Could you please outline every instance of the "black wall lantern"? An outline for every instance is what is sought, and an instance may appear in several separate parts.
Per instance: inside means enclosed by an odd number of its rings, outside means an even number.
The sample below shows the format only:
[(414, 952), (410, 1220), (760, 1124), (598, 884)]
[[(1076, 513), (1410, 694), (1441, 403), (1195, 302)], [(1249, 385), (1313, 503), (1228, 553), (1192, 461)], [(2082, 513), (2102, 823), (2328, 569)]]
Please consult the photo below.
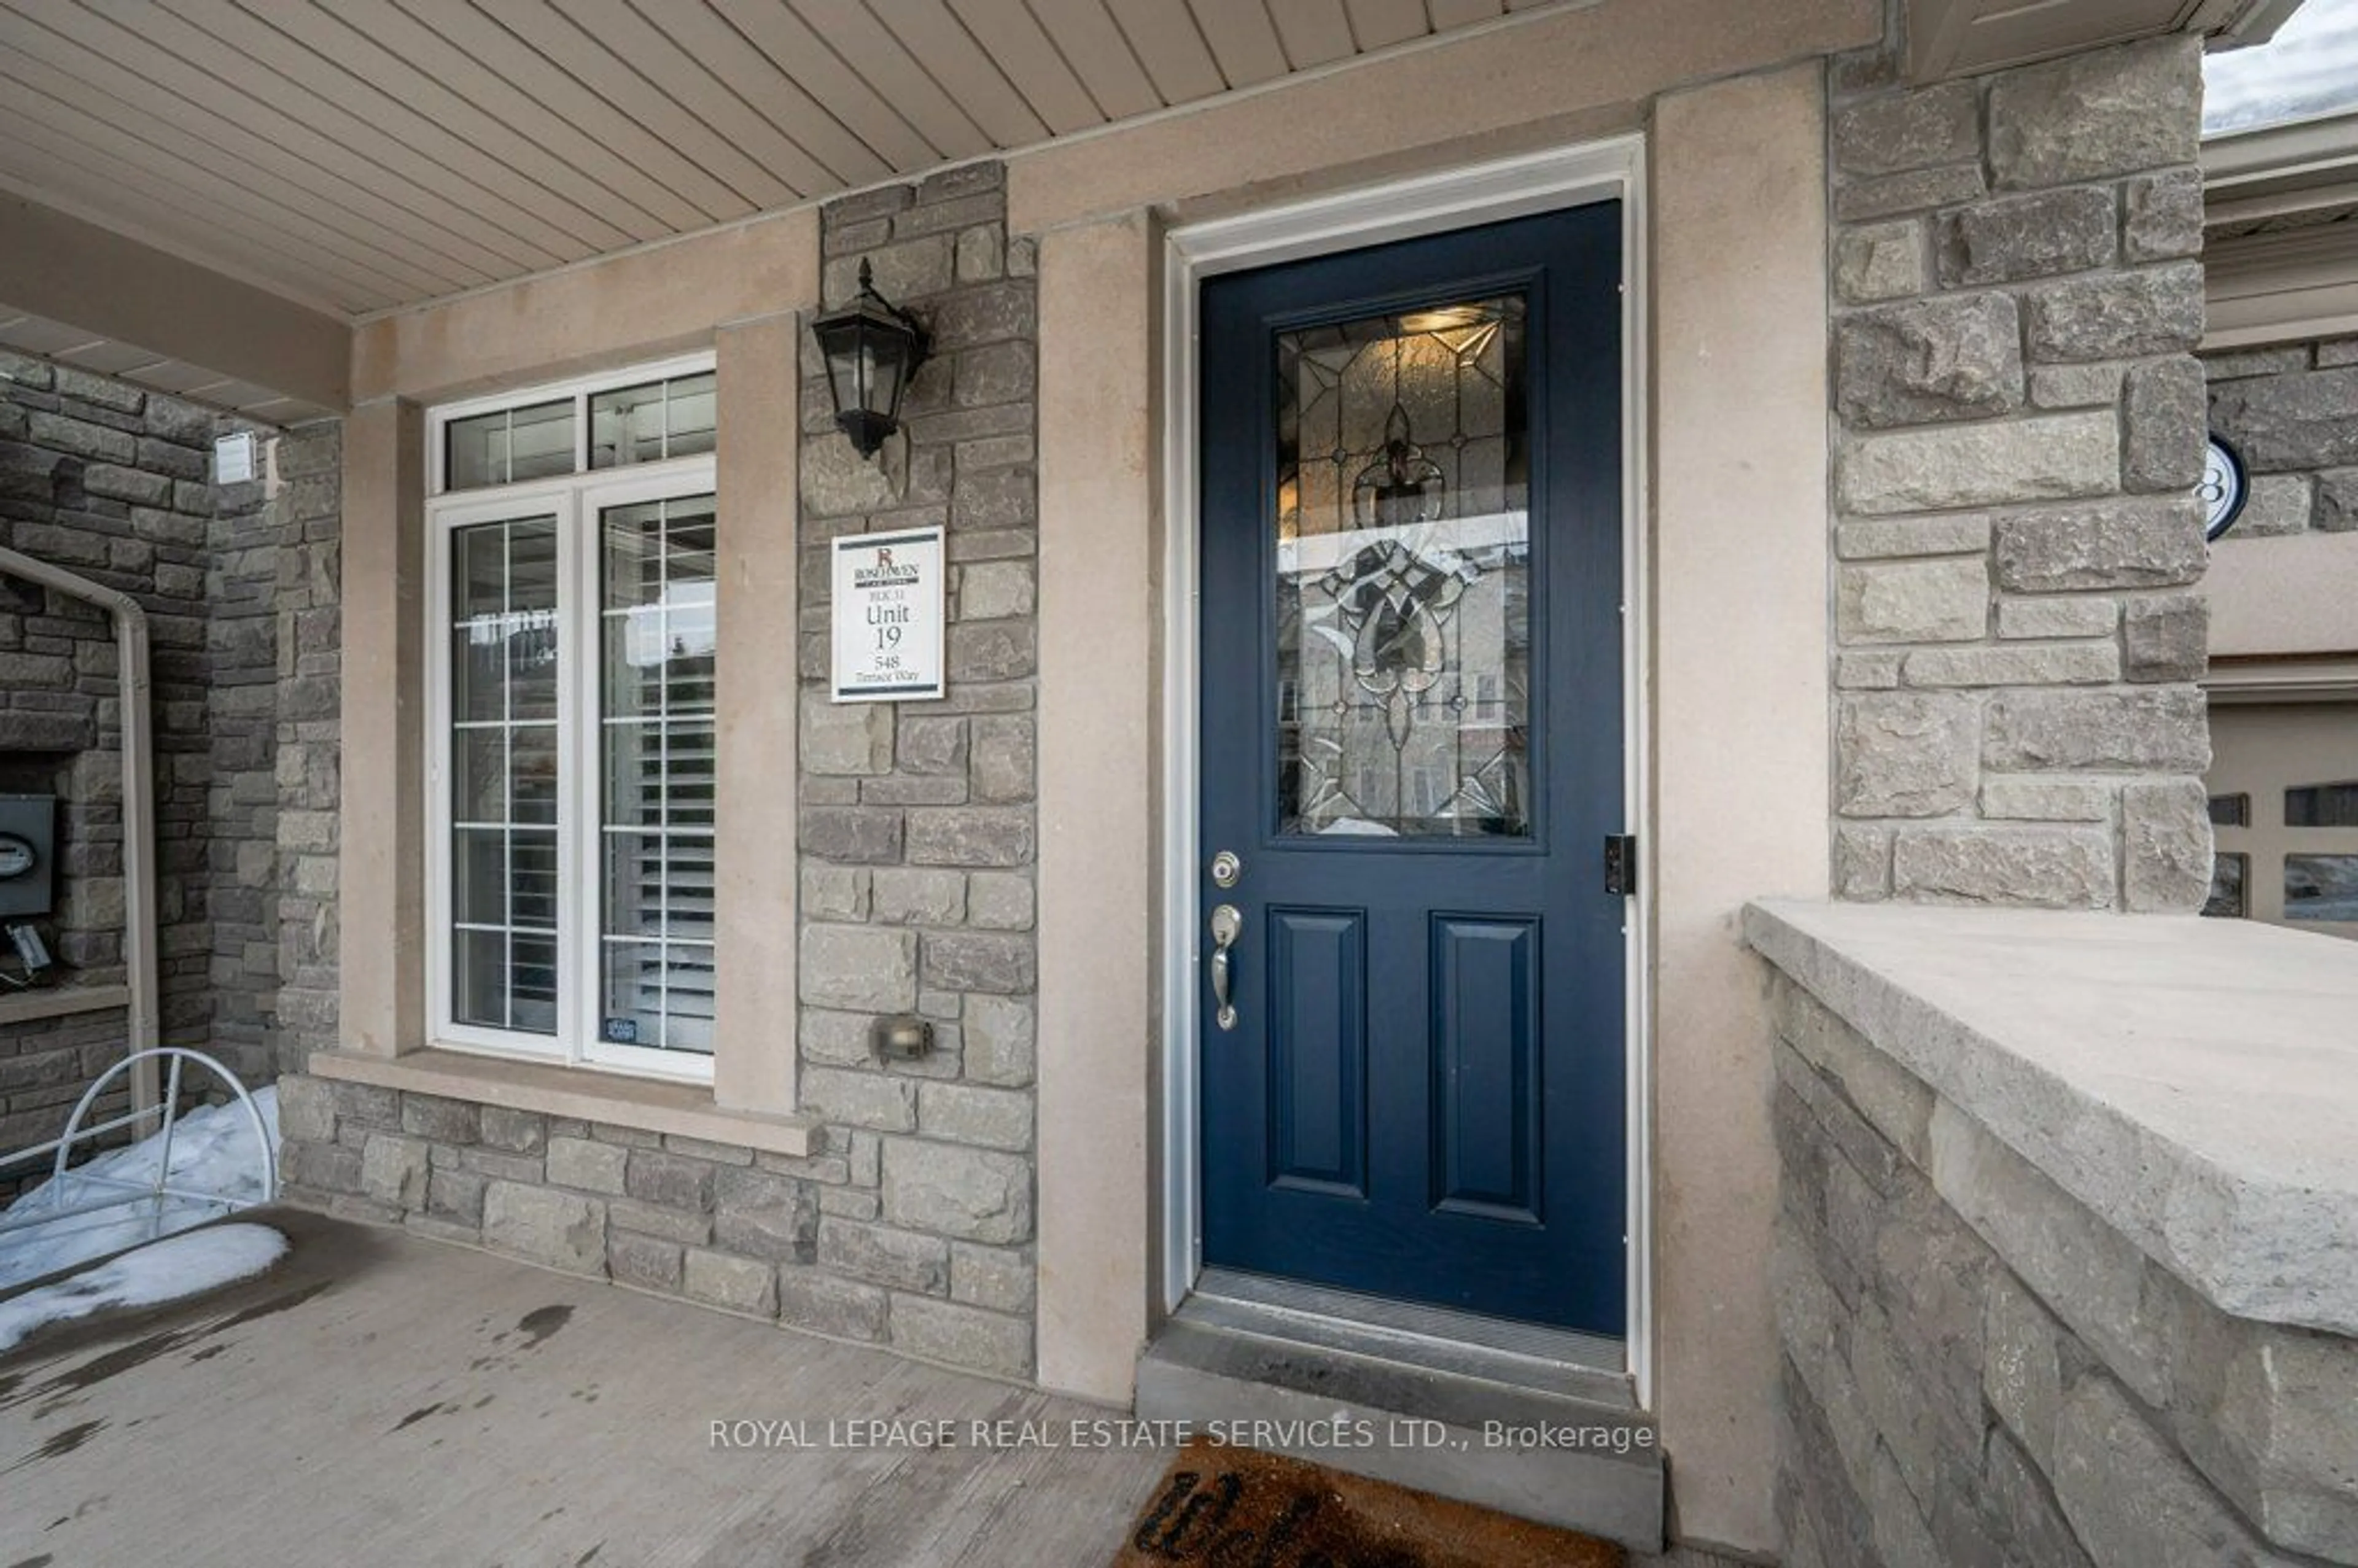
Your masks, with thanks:
[(888, 302), (873, 289), (871, 265), (863, 259), (859, 272), (859, 290), (850, 305), (817, 317), (811, 327), (826, 362), (837, 423), (862, 457), (871, 457), (898, 426), (900, 407), (907, 384), (929, 354), (929, 335), (910, 315)]

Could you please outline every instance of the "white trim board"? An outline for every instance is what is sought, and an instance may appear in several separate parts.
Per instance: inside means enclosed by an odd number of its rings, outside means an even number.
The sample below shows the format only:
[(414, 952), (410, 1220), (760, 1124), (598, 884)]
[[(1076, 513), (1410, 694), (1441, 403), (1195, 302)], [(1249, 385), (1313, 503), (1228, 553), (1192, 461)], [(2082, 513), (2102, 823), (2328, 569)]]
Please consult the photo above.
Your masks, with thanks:
[(1643, 519), (1648, 515), (1645, 139), (1636, 135), (1535, 153), (1173, 229), (1165, 234), (1163, 308), (1165, 556), (1163, 730), (1163, 977), (1160, 1308), (1171, 1312), (1193, 1289), (1201, 1269), (1201, 1174), (1197, 1164), (1200, 917), (1196, 905), (1198, 762), (1195, 726), (1199, 650), (1197, 385), (1199, 284), (1210, 276), (1607, 200), (1623, 201), (1624, 655), (1625, 815), (1646, 867), (1627, 913), (1625, 957), (1628, 1227), (1626, 1356), (1641, 1409), (1652, 1402), (1652, 1060), (1650, 967), (1650, 717), (1641, 698), (1651, 680), (1644, 609), (1650, 599)]
[(2248, 657), (2225, 665), (2214, 660), (2199, 685), (2212, 706), (2294, 702), (2358, 702), (2358, 657), (2296, 656), (2280, 658)]

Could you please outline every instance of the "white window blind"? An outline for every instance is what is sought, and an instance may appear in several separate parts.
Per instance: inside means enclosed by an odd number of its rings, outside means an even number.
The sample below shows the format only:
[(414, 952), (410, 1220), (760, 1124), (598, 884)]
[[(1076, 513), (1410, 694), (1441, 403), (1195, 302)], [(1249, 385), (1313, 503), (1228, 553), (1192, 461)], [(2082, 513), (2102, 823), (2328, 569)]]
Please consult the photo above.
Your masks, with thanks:
[(602, 514), (601, 730), (604, 757), (600, 833), (604, 883), (600, 924), (601, 1037), (611, 1043), (709, 1053), (713, 1015), (713, 867), (716, 646), (713, 497), (708, 495), (608, 508)]

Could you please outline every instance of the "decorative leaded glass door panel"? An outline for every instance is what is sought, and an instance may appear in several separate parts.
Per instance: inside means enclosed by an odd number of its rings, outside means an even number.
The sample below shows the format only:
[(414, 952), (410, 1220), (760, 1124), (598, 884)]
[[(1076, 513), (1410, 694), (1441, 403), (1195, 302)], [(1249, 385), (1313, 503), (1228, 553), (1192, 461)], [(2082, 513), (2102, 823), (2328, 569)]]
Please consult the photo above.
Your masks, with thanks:
[(1602, 838), (1622, 831), (1620, 208), (1607, 203), (1213, 280), (1203, 294), (1202, 907), (1207, 929), (1202, 1077), (1206, 1261), (1485, 1314), (1620, 1334), (1624, 1283), (1623, 905), (1597, 871)]
[(1529, 837), (1528, 738), (1530, 528), (1524, 399), (1526, 300), (1516, 294), (1305, 328), (1278, 335), (1277, 647), (1280, 822), (1285, 833)]

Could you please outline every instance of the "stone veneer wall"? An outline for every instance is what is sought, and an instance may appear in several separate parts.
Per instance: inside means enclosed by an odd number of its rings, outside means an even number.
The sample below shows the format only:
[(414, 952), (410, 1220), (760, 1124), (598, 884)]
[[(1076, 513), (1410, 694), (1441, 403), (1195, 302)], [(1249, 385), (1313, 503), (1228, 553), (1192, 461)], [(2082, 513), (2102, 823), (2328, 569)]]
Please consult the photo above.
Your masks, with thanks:
[(2228, 1317), (1901, 1066), (1809, 991), (1779, 973), (1773, 986), (1782, 1202), (1775, 1271), (1786, 1391), (1779, 1509), (1790, 1568), (1931, 1568), (1939, 1563), (2044, 1568), (2289, 1568), (2306, 1563), (2358, 1563), (2358, 1340)]
[(274, 1041), (278, 1073), (303, 1072), (311, 1050), (333, 1048), (338, 1043), (338, 887), (341, 675), (341, 426), (321, 424), (281, 438), (276, 460), (283, 488), (273, 503), (276, 582), (276, 679), (271, 719), (276, 812), (274, 875), (276, 998)]
[(277, 1066), (274, 1044), (278, 982), (276, 862), (276, 710), (278, 676), (277, 523), (261, 485), (234, 486), (244, 504), (217, 513), (207, 539), (206, 702), (208, 809), (202, 832), (167, 849), (167, 864), (176, 856), (201, 857), (209, 889), (211, 1010), (206, 1031), (213, 1051), (251, 1087), (261, 1087), (275, 1077)]
[(2130, 46), (1918, 90), (1899, 89), (1887, 54), (1835, 63), (1831, 135), (1836, 481), (1834, 876), (1842, 897), (2186, 911), (2201, 903), (2211, 864), (2201, 773), (2210, 760), (2204, 702), (2195, 681), (2206, 665), (2205, 547), (2190, 489), (2200, 475), (2204, 419), (2202, 368), (2190, 354), (2202, 332), (2199, 43), (2187, 38)]
[[(803, 341), (801, 680), (778, 691), (800, 722), (800, 1092), (803, 1108), (826, 1123), (805, 1158), (303, 1076), (281, 1080), (281, 1108), (289, 1197), (624, 1282), (1012, 1378), (1033, 1373), (1034, 730), (1036, 633), (1035, 292), (1030, 244), (1007, 238), (1001, 168), (985, 163), (843, 199), (823, 211), (825, 303), (848, 301), (864, 257), (883, 294), (926, 320), (934, 350), (903, 404), (906, 434), (869, 462), (834, 429), (822, 367)], [(827, 698), (830, 538), (937, 523), (949, 531), (948, 696), (932, 703), (837, 705)], [(332, 1040), (332, 871), (298, 859), (280, 929), (288, 947), (287, 1034), (317, 1044)], [(333, 727), (304, 716), (306, 680), (333, 676), (297, 659), (295, 681), (281, 686), (281, 792), (333, 782)], [(868, 1047), (872, 1021), (909, 1011), (935, 1022), (936, 1051), (917, 1062), (881, 1064)], [(280, 815), (281, 850), (330, 853), (336, 830), (328, 789)], [(722, 670), (721, 681), (773, 681), (776, 672)], [(315, 921), (327, 935), (316, 951), (296, 951)], [(332, 568), (316, 589), (332, 605)]]
[(2251, 473), (2246, 506), (2222, 545), (2247, 538), (2312, 531), (2358, 531), (2358, 337), (2220, 351), (2204, 357), (2211, 424), (2235, 446)]
[[(216, 488), (209, 482), (209, 445), (236, 422), (187, 403), (60, 364), (0, 354), (0, 542), (134, 596), (148, 613), (152, 649), (162, 1041), (216, 1049), (250, 1084), (266, 1081), (273, 1065), (266, 1046), (276, 965), (265, 896), (273, 813), (267, 713), (274, 674), (271, 552), (262, 483)], [(103, 611), (21, 582), (0, 579), (0, 792), (59, 794), (61, 881), (54, 917), (39, 923), (69, 985), (122, 982), (124, 897), (116, 645)], [(0, 1150), (54, 1137), (86, 1082), (124, 1053), (126, 1017), (120, 1009), (0, 1026)]]

